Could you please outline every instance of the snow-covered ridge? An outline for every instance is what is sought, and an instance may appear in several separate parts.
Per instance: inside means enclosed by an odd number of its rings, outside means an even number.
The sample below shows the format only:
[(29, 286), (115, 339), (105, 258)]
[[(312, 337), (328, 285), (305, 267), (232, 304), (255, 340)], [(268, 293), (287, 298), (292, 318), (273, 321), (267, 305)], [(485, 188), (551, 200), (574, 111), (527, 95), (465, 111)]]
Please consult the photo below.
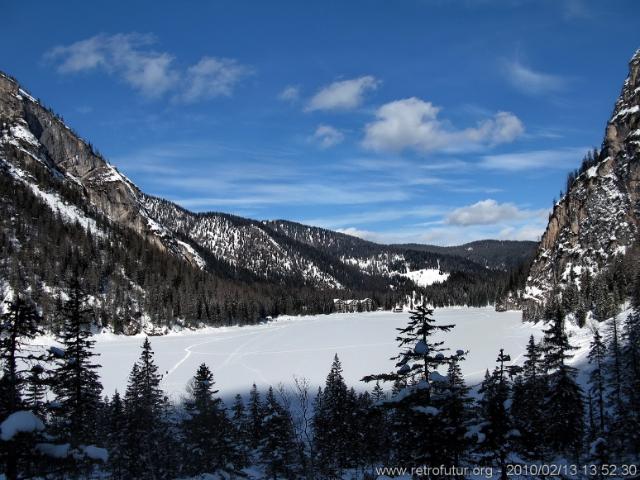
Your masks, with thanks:
[(163, 225), (171, 232), (187, 236), (193, 243), (234, 267), (248, 270), (261, 277), (268, 278), (275, 276), (299, 276), (309, 283), (331, 288), (342, 289), (343, 285), (329, 272), (325, 271), (311, 259), (307, 258), (301, 253), (278, 242), (261, 223), (242, 219), (234, 220), (229, 216), (221, 214), (198, 215), (181, 209), (175, 205), (149, 196), (143, 196), (143, 204), (150, 217), (158, 224)]

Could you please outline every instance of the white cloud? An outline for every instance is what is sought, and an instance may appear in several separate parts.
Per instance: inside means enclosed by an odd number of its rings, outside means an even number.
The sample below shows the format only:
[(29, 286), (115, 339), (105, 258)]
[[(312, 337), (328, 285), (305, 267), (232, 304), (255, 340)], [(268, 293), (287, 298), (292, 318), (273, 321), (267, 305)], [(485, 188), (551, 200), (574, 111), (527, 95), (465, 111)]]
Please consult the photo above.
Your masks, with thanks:
[(236, 60), (223, 58), (203, 57), (198, 63), (188, 68), (186, 73), (185, 86), (184, 91), (176, 97), (178, 100), (190, 103), (202, 99), (208, 99), (220, 96), (230, 96), (235, 86), (241, 78), (249, 74), (251, 70), (243, 65), (239, 64)]
[(501, 230), (498, 234), (498, 239), (509, 240), (531, 240), (538, 241), (546, 229), (541, 225), (532, 225), (528, 224), (520, 227), (507, 227)]
[(517, 89), (524, 93), (537, 95), (542, 94), (554, 93), (562, 90), (566, 85), (566, 79), (560, 76), (541, 72), (524, 65), (518, 61), (505, 62), (504, 68), (507, 80)]
[(415, 97), (386, 103), (376, 111), (376, 120), (366, 125), (363, 146), (376, 151), (399, 151), (407, 148), (422, 152), (441, 150), (454, 151), (472, 150), (485, 146), (490, 146), (513, 141), (524, 132), (524, 126), (516, 116), (508, 112), (499, 112), (491, 118), (479, 122), (476, 127), (457, 130), (449, 127), (437, 117), (441, 108)]
[(359, 229), (354, 227), (348, 227), (346, 228), (342, 228), (336, 229), (337, 232), (342, 233), (356, 237), (366, 240), (372, 241), (378, 243), (384, 243), (383, 239), (384, 235), (377, 232)]
[(57, 46), (47, 52), (44, 57), (57, 65), (57, 71), (62, 74), (72, 74), (89, 71), (102, 70), (119, 78), (147, 97), (160, 97), (171, 91), (174, 99), (189, 102), (231, 94), (233, 88), (242, 77), (249, 73), (250, 69), (241, 65), (235, 60), (210, 57), (203, 57), (199, 62), (183, 71), (175, 65), (174, 56), (166, 52), (159, 52), (151, 49), (156, 42), (154, 35), (131, 33), (129, 34), (99, 35), (64, 46)]
[(365, 92), (376, 89), (380, 82), (374, 77), (369, 75), (353, 79), (338, 81), (324, 87), (320, 90), (310, 99), (306, 109), (307, 111), (324, 110), (348, 110), (358, 107), (362, 103)]
[(521, 227), (509, 227), (497, 232), (494, 227), (480, 226), (454, 226), (430, 228), (402, 228), (391, 231), (381, 231), (362, 229), (354, 227), (348, 227), (339, 229), (336, 231), (381, 244), (394, 244), (413, 243), (443, 245), (460, 245), (472, 241), (485, 239), (518, 240), (527, 240), (538, 241), (544, 230), (544, 226), (526, 225)]
[(336, 145), (340, 143), (344, 140), (344, 134), (340, 131), (332, 126), (326, 125), (319, 125), (314, 133), (313, 138), (322, 148), (329, 148)]
[(293, 85), (286, 86), (279, 94), (278, 97), (281, 100), (288, 102), (294, 102), (298, 100), (300, 96), (300, 87)]
[(486, 199), (467, 206), (457, 208), (447, 215), (446, 220), (448, 224), (461, 226), (478, 225), (488, 225), (499, 224), (507, 222), (542, 216), (548, 212), (541, 210), (525, 210), (521, 209), (512, 203), (499, 203), (492, 199)]
[(480, 167), (492, 170), (499, 170), (511, 172), (543, 168), (553, 168), (565, 170), (578, 165), (581, 159), (588, 150), (585, 146), (575, 148), (566, 148), (554, 150), (540, 150), (527, 152), (490, 155), (484, 156), (479, 163)]

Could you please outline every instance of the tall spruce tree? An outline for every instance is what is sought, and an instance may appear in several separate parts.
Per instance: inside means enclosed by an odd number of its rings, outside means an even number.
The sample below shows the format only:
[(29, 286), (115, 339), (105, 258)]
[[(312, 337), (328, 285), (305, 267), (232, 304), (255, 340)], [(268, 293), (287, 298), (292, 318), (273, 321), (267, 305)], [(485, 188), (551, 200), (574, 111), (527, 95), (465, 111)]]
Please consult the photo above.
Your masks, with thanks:
[(576, 381), (576, 369), (568, 365), (567, 361), (574, 356), (570, 353), (577, 348), (570, 344), (565, 328), (565, 319), (563, 313), (558, 309), (545, 332), (544, 342), (545, 366), (548, 377), (549, 387), (544, 406), (547, 423), (545, 442), (554, 453), (572, 456), (574, 460), (578, 460), (581, 451), (584, 429), (584, 408), (581, 388)]
[(589, 375), (589, 393), (592, 400), (592, 410), (590, 432), (591, 441), (604, 436), (606, 429), (606, 407), (605, 403), (606, 389), (606, 375), (605, 368), (607, 349), (599, 330), (595, 329), (591, 343), (588, 357), (591, 368)]
[(192, 382), (192, 398), (186, 401), (185, 408), (187, 416), (182, 425), (184, 436), (184, 445), (187, 469), (187, 473), (194, 475), (204, 472), (231, 472), (235, 470), (238, 457), (233, 444), (233, 427), (230, 420), (227, 416), (221, 399), (215, 395), (219, 392), (213, 389), (214, 383), (213, 374), (205, 364), (201, 364)]
[(371, 406), (365, 410), (363, 418), (365, 433), (365, 458), (367, 466), (384, 465), (388, 464), (389, 456), (389, 447), (388, 440), (390, 435), (389, 414), (387, 408), (380, 408), (386, 397), (385, 393), (379, 381), (376, 382), (370, 396), (371, 402)]
[(625, 449), (626, 442), (625, 435), (625, 427), (626, 407), (623, 394), (624, 374), (624, 369), (623, 348), (620, 327), (620, 322), (617, 316), (611, 318), (609, 330), (607, 336), (608, 360), (606, 365), (608, 397), (607, 399), (610, 406), (610, 431), (609, 440), (613, 451), (621, 451)]
[(524, 458), (536, 461), (544, 460), (544, 434), (546, 427), (544, 404), (548, 388), (547, 381), (544, 371), (543, 361), (541, 348), (532, 335), (526, 347), (525, 358), (521, 374), (513, 381), (512, 392), (513, 399), (511, 411), (515, 428), (522, 434), (517, 440), (519, 451)]
[(248, 412), (248, 424), (247, 428), (251, 450), (257, 450), (262, 440), (264, 431), (263, 427), (264, 407), (262, 403), (260, 394), (255, 383), (254, 383), (249, 393)]
[(626, 411), (624, 424), (625, 436), (627, 440), (628, 451), (632, 452), (636, 452), (640, 451), (640, 305), (636, 304), (633, 311), (628, 317), (623, 329), (623, 337), (622, 358), (623, 368), (625, 375), (622, 391), (626, 404)]
[(167, 418), (168, 408), (167, 401), (160, 387), (161, 376), (155, 363), (153, 351), (149, 339), (145, 337), (140, 358), (134, 365), (130, 374), (124, 402), (126, 423), (126, 443), (127, 447), (124, 460), (126, 465), (126, 473), (130, 478), (155, 479), (167, 476), (168, 462), (172, 455), (172, 444), (169, 434), (169, 427)]
[(57, 401), (60, 406), (57, 410), (57, 424), (61, 431), (60, 440), (67, 441), (76, 446), (95, 442), (98, 422), (97, 413), (100, 407), (102, 387), (97, 372), (100, 367), (93, 359), (99, 355), (92, 350), (95, 344), (90, 329), (93, 318), (93, 310), (87, 306), (87, 297), (80, 284), (80, 280), (76, 276), (69, 282), (68, 300), (63, 303), (61, 312), (62, 320), (62, 328), (58, 339), (62, 347), (63, 354), (59, 356), (53, 376), (52, 382)]
[(326, 380), (324, 390), (320, 391), (317, 397), (313, 421), (315, 451), (318, 458), (316, 463), (322, 469), (323, 475), (327, 478), (339, 478), (342, 470), (349, 467), (349, 461), (350, 455), (353, 450), (352, 438), (354, 405), (349, 396), (348, 390), (343, 378), (341, 362), (336, 354)]
[(241, 394), (237, 394), (234, 399), (234, 402), (231, 409), (231, 418), (233, 425), (233, 429), (234, 443), (238, 458), (238, 461), (241, 466), (246, 466), (249, 462), (250, 445), (249, 430), (249, 423), (245, 405)]
[(126, 435), (126, 420), (124, 404), (120, 395), (117, 390), (113, 396), (107, 407), (106, 412), (108, 423), (108, 432), (106, 438), (107, 445), (109, 452), (109, 459), (108, 468), (111, 479), (118, 480), (123, 480), (127, 478), (126, 471), (126, 452), (127, 448)]
[(44, 418), (46, 413), (45, 402), (47, 387), (47, 380), (45, 377), (45, 369), (41, 363), (37, 363), (32, 366), (26, 379), (26, 384), (24, 394), (24, 402), (26, 406), (40, 417)]
[(480, 454), (482, 460), (489, 465), (496, 465), (499, 469), (503, 480), (508, 478), (506, 468), (509, 456), (514, 450), (514, 440), (520, 435), (513, 430), (508, 403), (510, 396), (510, 387), (506, 363), (511, 361), (510, 356), (501, 349), (496, 361), (498, 365), (491, 375), (487, 373), (479, 391), (481, 395), (480, 404), (480, 414), (478, 446), (477, 450)]
[(449, 365), (445, 382), (440, 382), (439, 386), (440, 400), (440, 413), (443, 423), (443, 436), (441, 440), (447, 460), (447, 464), (457, 468), (461, 463), (468, 446), (468, 440), (466, 435), (470, 418), (470, 408), (472, 400), (469, 396), (469, 389), (465, 383), (458, 359), (453, 359)]
[(270, 387), (266, 396), (264, 405), (263, 436), (259, 447), (261, 460), (268, 478), (275, 480), (284, 479), (288, 480), (296, 478), (296, 468), (295, 464), (296, 454), (293, 426), (290, 413), (276, 399), (273, 389)]

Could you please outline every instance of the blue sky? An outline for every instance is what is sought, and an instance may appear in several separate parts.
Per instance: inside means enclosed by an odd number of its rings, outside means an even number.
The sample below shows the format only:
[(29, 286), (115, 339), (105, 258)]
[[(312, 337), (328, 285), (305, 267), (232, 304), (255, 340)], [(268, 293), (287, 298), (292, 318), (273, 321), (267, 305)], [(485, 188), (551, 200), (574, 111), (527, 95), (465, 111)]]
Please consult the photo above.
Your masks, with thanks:
[(34, 2), (5, 2), (0, 67), (57, 112), (146, 192), (165, 197), (195, 211), (223, 211), (260, 219), (284, 218), (348, 232), (377, 241), (455, 244), (481, 238), (536, 239), (544, 229), (550, 207), (564, 185), (566, 172), (578, 165), (585, 150), (601, 143), (605, 125), (627, 72), (627, 62), (640, 45), (640, 2), (443, 0), (397, 1), (248, 2), (239, 0), (214, 2)]

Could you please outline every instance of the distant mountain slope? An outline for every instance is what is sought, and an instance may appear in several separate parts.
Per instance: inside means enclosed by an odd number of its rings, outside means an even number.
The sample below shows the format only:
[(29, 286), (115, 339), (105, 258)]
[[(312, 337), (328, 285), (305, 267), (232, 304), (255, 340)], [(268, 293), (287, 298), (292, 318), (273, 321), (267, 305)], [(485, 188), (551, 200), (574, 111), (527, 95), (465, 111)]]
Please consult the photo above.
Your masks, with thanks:
[[(444, 270), (448, 272), (455, 271), (477, 272), (485, 267), (485, 262), (468, 257), (468, 252), (461, 247), (441, 247), (426, 245), (381, 245), (342, 233), (283, 220), (262, 222), (274, 230), (295, 240), (309, 245), (341, 259), (343, 262), (358, 266), (368, 273), (383, 272), (414, 270), (427, 268)], [(525, 258), (528, 249), (533, 242), (510, 242), (512, 248), (503, 256), (510, 263), (519, 263), (515, 258)], [(486, 241), (491, 242), (503, 243), (496, 241)]]
[[(486, 269), (487, 264), (453, 251), (378, 245), (348, 235), (286, 221), (258, 221), (221, 213), (193, 213), (165, 200), (146, 195), (67, 126), (62, 120), (23, 90), (15, 80), (0, 73), (0, 227), (0, 297), (17, 290), (30, 292), (47, 313), (54, 312), (65, 292), (67, 278), (80, 275), (103, 324), (109, 323), (120, 331), (135, 332), (150, 325), (167, 326), (177, 321), (192, 324), (220, 324), (247, 322), (282, 313), (327, 312), (332, 310), (332, 298), (373, 298), (375, 305), (389, 308), (417, 289), (438, 304), (483, 304), (494, 301), (506, 286), (506, 273)], [(514, 247), (513, 256), (522, 254)]]
[(424, 251), (455, 256), (465, 258), (474, 262), (492, 269), (508, 270), (515, 267), (521, 263), (526, 261), (533, 256), (539, 242), (529, 241), (489, 240), (480, 240), (461, 245), (444, 247), (431, 245), (411, 244), (396, 245), (397, 247), (411, 250)]

